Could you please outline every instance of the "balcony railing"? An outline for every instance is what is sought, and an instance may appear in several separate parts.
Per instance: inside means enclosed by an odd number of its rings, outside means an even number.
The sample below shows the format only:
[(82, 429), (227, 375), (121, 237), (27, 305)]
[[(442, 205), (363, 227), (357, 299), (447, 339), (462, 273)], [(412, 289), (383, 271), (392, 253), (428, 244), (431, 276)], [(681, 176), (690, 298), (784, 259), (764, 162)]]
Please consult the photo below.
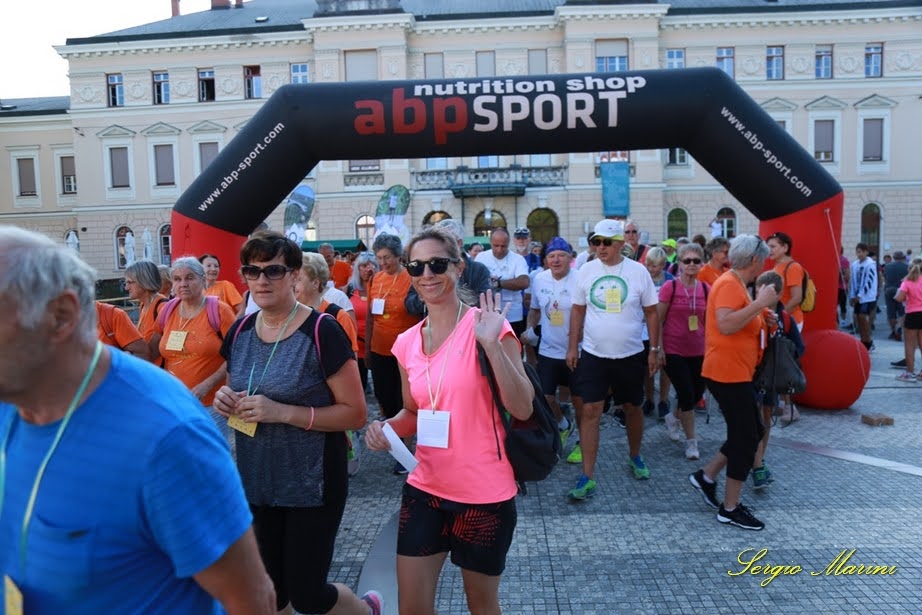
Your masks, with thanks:
[(413, 190), (452, 190), (458, 196), (470, 196), (475, 194), (485, 196), (507, 194), (524, 194), (525, 188), (540, 187), (565, 186), (568, 181), (568, 166), (524, 166), (513, 165), (509, 167), (479, 168), (474, 169), (462, 166), (453, 169), (431, 170), (412, 170)]

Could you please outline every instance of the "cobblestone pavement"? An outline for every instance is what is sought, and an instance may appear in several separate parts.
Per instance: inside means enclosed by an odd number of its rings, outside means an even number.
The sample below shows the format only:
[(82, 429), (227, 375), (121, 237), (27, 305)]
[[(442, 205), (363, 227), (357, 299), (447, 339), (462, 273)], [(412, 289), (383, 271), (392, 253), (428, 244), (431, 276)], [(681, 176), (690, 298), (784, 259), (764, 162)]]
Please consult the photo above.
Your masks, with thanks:
[[(723, 419), (714, 407), (708, 425), (699, 413), (697, 425), (702, 461), (686, 461), (683, 445), (669, 440), (663, 423), (647, 417), (642, 451), (652, 472), (651, 480), (637, 481), (629, 475), (625, 432), (608, 415), (603, 420), (601, 449), (597, 467), (598, 495), (581, 504), (570, 504), (564, 495), (577, 479), (581, 468), (562, 462), (545, 482), (528, 485), (528, 495), (517, 498), (519, 521), (500, 590), (503, 612), (572, 615), (628, 613), (751, 613), (768, 611), (789, 614), (852, 613), (922, 613), (922, 461), (922, 385), (897, 382), (890, 362), (903, 357), (902, 344), (886, 340), (886, 325), (877, 328), (870, 380), (860, 399), (847, 411), (802, 410), (800, 421), (774, 430), (766, 459), (777, 480), (768, 488), (755, 493), (748, 483), (742, 498), (766, 524), (765, 531), (753, 532), (720, 525), (686, 478), (718, 449), (726, 433)], [(360, 474), (351, 479), (349, 498), (330, 578), (356, 587), (366, 559), (381, 529), (397, 513), (403, 477), (393, 476), (390, 456), (362, 450)], [(460, 572), (447, 562), (440, 583), (436, 608), (443, 615), (467, 613)], [(846, 565), (894, 566), (894, 574), (873, 576), (826, 573), (838, 554), (855, 551)], [(758, 563), (791, 567), (774, 578), (750, 574), (732, 575), (761, 550), (767, 551)], [(860, 423), (861, 412), (883, 412), (895, 418), (893, 427), (873, 427)], [(842, 459), (854, 452), (896, 465)], [(398, 612), (389, 587), (387, 613)], [(370, 416), (378, 412), (370, 397)]]

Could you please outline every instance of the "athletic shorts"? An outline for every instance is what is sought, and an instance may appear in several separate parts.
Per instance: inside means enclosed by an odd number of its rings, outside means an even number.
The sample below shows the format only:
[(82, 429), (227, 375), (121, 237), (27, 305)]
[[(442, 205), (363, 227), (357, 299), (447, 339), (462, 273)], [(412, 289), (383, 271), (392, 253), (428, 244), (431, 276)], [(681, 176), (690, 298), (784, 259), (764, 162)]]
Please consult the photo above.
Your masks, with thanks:
[(406, 483), (403, 488), (397, 543), (397, 555), (420, 558), (450, 551), (452, 563), (463, 569), (491, 576), (500, 576), (504, 570), (508, 551), (511, 545), (517, 521), (517, 514), (514, 498), (502, 502), (487, 504), (470, 504), (460, 503), (429, 494)]
[(876, 306), (876, 301), (871, 301), (873, 302), (860, 303), (855, 306), (854, 310), (856, 314), (869, 315)]
[(575, 396), (579, 396), (575, 372), (569, 369), (565, 359), (556, 359), (543, 356), (539, 354), (537, 358), (537, 364), (536, 369), (544, 395), (553, 396), (559, 386), (565, 386), (570, 388), (571, 395)]
[(922, 329), (922, 312), (913, 312), (905, 314), (903, 328), (909, 330), (917, 330)]
[(598, 357), (583, 350), (579, 359), (576, 372), (576, 382), (584, 403), (604, 402), (610, 388), (617, 403), (625, 403), (640, 406), (644, 397), (644, 379), (647, 372), (647, 364), (644, 360), (644, 352), (642, 351), (634, 355), (618, 359), (611, 359)]

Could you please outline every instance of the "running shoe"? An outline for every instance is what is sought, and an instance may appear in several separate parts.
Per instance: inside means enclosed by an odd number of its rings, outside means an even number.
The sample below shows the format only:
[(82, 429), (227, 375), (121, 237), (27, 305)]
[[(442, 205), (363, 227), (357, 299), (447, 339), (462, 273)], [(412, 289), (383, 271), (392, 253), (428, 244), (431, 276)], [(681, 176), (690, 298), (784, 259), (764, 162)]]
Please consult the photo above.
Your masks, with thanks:
[(595, 496), (597, 488), (597, 484), (595, 480), (591, 479), (584, 475), (581, 475), (577, 483), (576, 487), (568, 492), (568, 497), (573, 501), (582, 501)]
[(640, 480), (650, 478), (650, 471), (643, 460), (642, 456), (638, 455), (633, 457), (629, 458), (629, 466), (633, 472), (634, 478)]
[(574, 464), (578, 464), (582, 463), (583, 459), (582, 454), (580, 443), (577, 443), (571, 452), (566, 459), (567, 463)]

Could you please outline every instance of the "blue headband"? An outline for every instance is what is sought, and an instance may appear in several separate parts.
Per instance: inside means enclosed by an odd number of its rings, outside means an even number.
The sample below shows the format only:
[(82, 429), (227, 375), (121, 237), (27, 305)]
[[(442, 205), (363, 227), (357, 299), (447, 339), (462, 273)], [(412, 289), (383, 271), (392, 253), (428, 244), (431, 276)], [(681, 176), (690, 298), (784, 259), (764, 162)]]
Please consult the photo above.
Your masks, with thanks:
[(553, 237), (546, 245), (546, 254), (555, 251), (563, 251), (568, 254), (572, 254), (572, 249), (569, 243), (561, 237)]

